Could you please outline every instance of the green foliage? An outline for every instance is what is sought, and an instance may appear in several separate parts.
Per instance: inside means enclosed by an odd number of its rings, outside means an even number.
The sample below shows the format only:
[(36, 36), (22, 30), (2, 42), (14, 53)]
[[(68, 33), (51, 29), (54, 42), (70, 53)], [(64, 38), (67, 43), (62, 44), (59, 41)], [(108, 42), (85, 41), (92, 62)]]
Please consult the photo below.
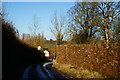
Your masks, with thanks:
[(50, 44), (46, 44), (42, 47), (45, 48), (51, 48), (55, 46), (55, 45)]

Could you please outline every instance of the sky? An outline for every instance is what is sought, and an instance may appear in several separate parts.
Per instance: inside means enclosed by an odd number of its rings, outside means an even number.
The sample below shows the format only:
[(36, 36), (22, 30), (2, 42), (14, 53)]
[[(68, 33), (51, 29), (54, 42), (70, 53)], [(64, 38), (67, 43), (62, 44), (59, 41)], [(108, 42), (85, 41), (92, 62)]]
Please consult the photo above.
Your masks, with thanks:
[(44, 34), (44, 35), (47, 40), (51, 39), (55, 40), (55, 38), (53, 34), (51, 33), (50, 28), (51, 27), (53, 27), (51, 23), (51, 19), (54, 15), (54, 13), (56, 10), (58, 17), (60, 14), (66, 16), (67, 18), (66, 13), (73, 5), (74, 7), (74, 2), (4, 2), (3, 5), (5, 9), (5, 11), (8, 15), (8, 19), (13, 22), (15, 28), (18, 29), (18, 30), (21, 35), (23, 33), (27, 33), (31, 34), (31, 31), (29, 27), (32, 27), (34, 17), (35, 15), (38, 21), (40, 29), (39, 27), (38, 32), (42, 34), (43, 32)]

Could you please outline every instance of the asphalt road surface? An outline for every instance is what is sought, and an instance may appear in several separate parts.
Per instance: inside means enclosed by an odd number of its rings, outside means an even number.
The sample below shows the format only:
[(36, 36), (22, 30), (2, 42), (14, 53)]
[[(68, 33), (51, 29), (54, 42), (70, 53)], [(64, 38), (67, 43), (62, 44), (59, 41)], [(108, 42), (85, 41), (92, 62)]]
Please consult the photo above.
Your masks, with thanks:
[(67, 80), (68, 78), (64, 75), (52, 67), (52, 62), (45, 62), (47, 63), (40, 64), (36, 63), (38, 64), (33, 64), (26, 68), (22, 76), (22, 79), (25, 80), (37, 80), (35, 79), (40, 80)]

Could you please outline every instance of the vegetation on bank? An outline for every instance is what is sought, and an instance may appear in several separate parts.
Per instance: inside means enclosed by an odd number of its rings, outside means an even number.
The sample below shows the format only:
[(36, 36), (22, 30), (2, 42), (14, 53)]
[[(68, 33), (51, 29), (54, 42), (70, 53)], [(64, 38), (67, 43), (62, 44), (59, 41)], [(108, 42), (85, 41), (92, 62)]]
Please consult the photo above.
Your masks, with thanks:
[[(84, 68), (78, 67), (73, 66), (69, 64), (65, 64), (57, 63), (55, 60), (53, 63), (53, 67), (60, 71), (67, 76), (69, 76), (69, 78), (77, 79), (84, 78), (99, 78), (103, 79), (106, 78), (106, 77), (102, 75), (97, 72), (93, 71), (89, 71), (89, 70)], [(64, 67), (63, 68), (63, 66), (64, 66)]]
[(56, 59), (57, 63), (62, 64), (71, 64), (72, 66), (81, 67), (89, 70), (90, 71), (94, 72), (94, 71), (106, 76), (109, 78), (119, 78), (120, 76), (119, 77), (119, 72), (120, 66), (119, 65), (120, 57), (119, 59), (120, 55), (119, 56), (120, 49), (120, 45), (119, 43), (115, 43), (113, 44), (109, 44), (110, 48), (108, 50), (105, 46), (105, 44), (87, 44), (73, 45), (75, 44), (71, 45), (58, 45), (55, 47), (51, 49), (56, 55)]
[(0, 20), (2, 24), (2, 79), (5, 80), (20, 80), (22, 79), (22, 75), (24, 71), (29, 65), (37, 63), (41, 63), (43, 60), (42, 52), (38, 51), (37, 48), (35, 48), (31, 46), (30, 46), (19, 39), (16, 35), (17, 33), (13, 25), (12, 24), (12, 23), (6, 21), (0, 17)]
[[(42, 62), (42, 56), (43, 56), (41, 52), (37, 50), (37, 46), (42, 46), (42, 48), (46, 47), (51, 49), (56, 55), (56, 59), (57, 63), (53, 63), (56, 68), (66, 72), (71, 76), (73, 76), (77, 78), (105, 78), (99, 74), (105, 75), (108, 77), (116, 78), (120, 77), (119, 74), (120, 65), (119, 67), (120, 55), (119, 56), (120, 49), (120, 31), (119, 20), (120, 22), (119, 12), (118, 7), (119, 9), (119, 3), (110, 3), (112, 2), (106, 3), (108, 2), (102, 3), (103, 2), (95, 3), (87, 2), (85, 3), (75, 3), (75, 5), (71, 7), (67, 13), (68, 14), (67, 21), (64, 19), (64, 15), (59, 18), (55, 13), (53, 19), (51, 19), (53, 26), (53, 30), (51, 27), (51, 30), (54, 35), (56, 39), (56, 41), (50, 40), (46, 40), (43, 33), (41, 34), (37, 34), (38, 26), (38, 22), (34, 17), (33, 22), (34, 22), (32, 26), (31, 31), (33, 35), (25, 34), (22, 35), (22, 40), (19, 39), (19, 35), (15, 30), (14, 26), (10, 23), (5, 21), (0, 17), (1, 23), (2, 21), (2, 28), (3, 54), (3, 77), (20, 77), (24, 68), (33, 63), (40, 62)], [(62, 41), (66, 38), (68, 38), (68, 40), (64, 41)], [(75, 66), (78, 68), (73, 69), (74, 67)], [(97, 44), (100, 42), (102, 44)], [(110, 43), (113, 42), (112, 44)]]

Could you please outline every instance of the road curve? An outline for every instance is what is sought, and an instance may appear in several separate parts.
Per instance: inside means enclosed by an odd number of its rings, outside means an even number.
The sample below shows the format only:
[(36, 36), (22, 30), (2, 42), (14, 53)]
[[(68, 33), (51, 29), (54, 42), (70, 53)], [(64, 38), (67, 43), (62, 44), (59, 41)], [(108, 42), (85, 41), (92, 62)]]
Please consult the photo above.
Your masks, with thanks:
[(47, 63), (39, 64), (33, 64), (26, 68), (23, 73), (22, 78), (24, 80), (36, 80), (34, 79), (41, 80), (68, 80), (68, 78), (64, 75), (62, 74), (58, 71), (52, 67), (52, 62), (45, 62)]
[(50, 78), (44, 71), (42, 67), (42, 64), (33, 64), (31, 65), (25, 69), (24, 73), (23, 71), (22, 79), (25, 80), (30, 80), (28, 79), (32, 80), (36, 80), (34, 79), (41, 80), (46, 80), (44, 79), (49, 80), (50, 80)]
[(68, 80), (71, 79), (67, 77), (63, 74), (54, 68), (52, 66), (52, 62), (48, 62), (44, 64), (43, 67), (44, 69), (52, 80)]

